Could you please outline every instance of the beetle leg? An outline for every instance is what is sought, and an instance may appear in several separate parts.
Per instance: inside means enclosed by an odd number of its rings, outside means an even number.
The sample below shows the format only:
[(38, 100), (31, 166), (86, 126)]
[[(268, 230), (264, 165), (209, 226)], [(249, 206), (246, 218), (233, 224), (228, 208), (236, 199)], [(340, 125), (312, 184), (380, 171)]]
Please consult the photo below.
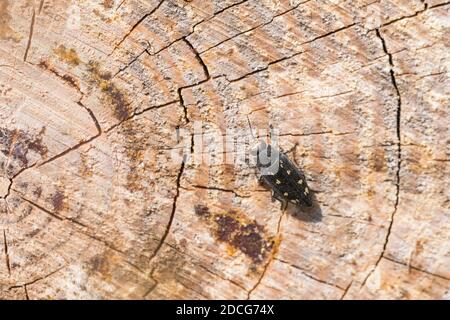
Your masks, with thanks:
[(290, 158), (291, 158), (296, 165), (298, 165), (298, 164), (295, 158), (295, 153), (297, 148), (299, 144), (296, 142), (293, 147), (288, 150), (285, 152), (284, 153), (288, 155), (289, 154), (291, 154)]
[(259, 174), (258, 178), (258, 182), (261, 183), (259, 184), (266, 188), (269, 188), (270, 190), (270, 184), (268, 183), (267, 182), (264, 178), (265, 177), (261, 174)]
[(272, 191), (271, 197), (271, 201), (272, 203), (276, 201), (277, 199), (279, 202), (279, 198), (277, 198), (274, 191)]
[(282, 204), (282, 208), (285, 208), (287, 205), (288, 201), (278, 194), (273, 191), (272, 192), (272, 201), (273, 203), (276, 199), (278, 201)]
[(281, 201), (281, 210), (284, 211), (285, 211), (288, 205), (288, 201), (284, 199)]

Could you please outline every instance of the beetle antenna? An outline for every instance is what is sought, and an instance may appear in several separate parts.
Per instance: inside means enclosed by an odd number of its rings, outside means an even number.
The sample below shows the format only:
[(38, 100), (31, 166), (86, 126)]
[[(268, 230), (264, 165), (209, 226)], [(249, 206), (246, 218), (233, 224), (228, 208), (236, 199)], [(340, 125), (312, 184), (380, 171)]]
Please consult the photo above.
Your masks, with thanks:
[(253, 138), (254, 139), (259, 142), (259, 141), (255, 136), (253, 132), (253, 129), (251, 123), (249, 119), (249, 117), (250, 116), (246, 115), (248, 124), (249, 126), (251, 135)]
[(269, 138), (270, 143), (274, 145), (278, 145), (278, 131), (271, 123), (269, 126)]

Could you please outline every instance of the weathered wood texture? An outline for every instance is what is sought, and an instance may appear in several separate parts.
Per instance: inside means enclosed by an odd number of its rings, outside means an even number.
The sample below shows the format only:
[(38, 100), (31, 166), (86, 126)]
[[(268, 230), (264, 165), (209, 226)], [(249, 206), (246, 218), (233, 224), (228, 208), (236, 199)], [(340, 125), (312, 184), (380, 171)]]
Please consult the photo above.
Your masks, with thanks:
[[(449, 3), (437, 0), (418, 1), (274, 0), (123, 0), (62, 1), (50, 0), (0, 0), (0, 299), (118, 298), (262, 299), (450, 298), (449, 87)], [(198, 120), (222, 133), (235, 128), (244, 138), (248, 133), (247, 114), (253, 128), (276, 127), (280, 133), (280, 144), (305, 171), (311, 188), (315, 190), (316, 205), (310, 210), (289, 208), (285, 212), (258, 183), (253, 169), (245, 165), (174, 163), (168, 156), (178, 146), (174, 136), (178, 129), (192, 130)], [(195, 151), (199, 137), (182, 137)]]

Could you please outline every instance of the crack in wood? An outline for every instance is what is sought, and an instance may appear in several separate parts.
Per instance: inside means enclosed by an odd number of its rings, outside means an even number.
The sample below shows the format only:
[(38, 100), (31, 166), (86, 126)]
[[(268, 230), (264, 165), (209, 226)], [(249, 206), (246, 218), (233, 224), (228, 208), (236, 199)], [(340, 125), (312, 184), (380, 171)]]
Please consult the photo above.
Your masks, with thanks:
[(211, 274), (217, 277), (238, 287), (244, 291), (245, 292), (249, 291), (247, 289), (237, 282), (231, 279), (227, 278), (220, 274), (202, 265), (198, 258), (189, 254), (186, 252), (182, 251), (178, 248), (170, 243), (166, 243), (166, 245), (170, 247), (180, 254), (180, 255), (188, 257), (191, 259), (190, 263), (201, 268)]
[(122, 6), (125, 2), (127, 0), (122, 0), (119, 4), (115, 10), (116, 13)]
[(450, 278), (445, 276), (441, 275), (419, 268), (408, 263), (404, 263), (400, 261), (394, 259), (390, 257), (383, 256), (383, 258), (394, 263), (402, 265), (406, 267), (408, 267), (408, 269), (412, 269), (419, 272), (427, 274), (434, 277), (442, 279), (448, 281), (450, 281)]
[(342, 295), (339, 300), (344, 300), (344, 299), (352, 285), (353, 284), (353, 280), (351, 280), (349, 284), (345, 289)]
[[(224, 40), (200, 52), (200, 54), (203, 54), (210, 50), (223, 44), (241, 35), (249, 33), (255, 30), (256, 29), (263, 27), (272, 23), (275, 19), (295, 10), (301, 5), (309, 2), (312, 0), (308, 0), (303, 2), (299, 3), (293, 7), (289, 8), (289, 9), (282, 12), (271, 17), (272, 18), (268, 21), (257, 25), (244, 31), (242, 31), (236, 34), (231, 37)], [(233, 26), (226, 24), (227, 26), (232, 27), (234, 27)]]
[(149, 265), (157, 255), (161, 249), (166, 240), (167, 236), (169, 235), (170, 231), (174, 218), (177, 207), (177, 201), (179, 197), (180, 194), (181, 178), (183, 174), (185, 167), (185, 163), (186, 162), (182, 161), (178, 174), (176, 182), (176, 192), (174, 197), (173, 202), (172, 208), (168, 223), (166, 227), (165, 231), (153, 254), (152, 255), (149, 260)]
[[(238, 287), (241, 289), (245, 292), (247, 292), (247, 289), (243, 286), (237, 282), (231, 279), (227, 278), (226, 278), (218, 273), (214, 272), (208, 268), (201, 264), (197, 264), (200, 268), (217, 277)], [(191, 255), (186, 255), (193, 258)]]
[(89, 114), (93, 121), (98, 132), (97, 133), (97, 134), (99, 137), (102, 133), (102, 129), (95, 115), (91, 109), (83, 104), (81, 101), (82, 101), (82, 98), (76, 103), (80, 106), (86, 110)]
[(38, 10), (38, 14), (41, 14), (45, 0), (40, 0), (39, 9)]
[[(364, 219), (358, 219), (354, 217), (350, 216), (341, 215), (337, 214), (332, 214), (328, 213), (327, 216), (350, 220), (355, 223), (359, 223), (368, 226), (372, 226), (378, 228), (383, 228), (383, 225), (379, 225), (372, 223), (368, 220)], [(354, 196), (358, 196), (358, 194), (357, 194)]]
[[(269, 267), (273, 260), (277, 259), (275, 256), (277, 252), (276, 251), (272, 253), (271, 257), (266, 264), (258, 280), (252, 288), (248, 291), (246, 300), (250, 300), (251, 296), (251, 295), (257, 288), (261, 283), (266, 274), (267, 271)], [(277, 224), (277, 237), (280, 238), (281, 226), (281, 222), (286, 212), (286, 209), (281, 212), (280, 217)]]
[(8, 245), (6, 233), (6, 231), (4, 228), (3, 233), (4, 251), (6, 265), (8, 272), (9, 275), (11, 275), (11, 271), (10, 260), (8, 250)]
[(313, 276), (300, 267), (296, 265), (292, 264), (287, 261), (283, 260), (279, 258), (273, 258), (276, 260), (282, 263), (289, 265), (289, 266), (298, 270), (304, 275), (309, 278), (320, 283), (328, 285), (336, 288), (342, 291), (344, 291), (347, 289), (337, 285), (324, 280), (318, 278)]
[[(198, 52), (188, 40), (184, 37), (182, 39), (188, 46), (191, 49), (195, 56), (198, 62), (202, 67), (206, 78), (196, 83), (190, 85), (179, 87), (177, 91), (179, 98), (180, 104), (182, 105), (184, 112), (184, 117), (187, 125), (190, 121), (187, 108), (184, 102), (184, 99), (182, 94), (182, 90), (198, 86), (209, 81), (211, 78), (207, 65), (205, 63)], [(194, 137), (192, 134), (191, 139), (191, 150), (193, 153), (193, 147)]]
[[(148, 51), (151, 47), (150, 42), (146, 49), (151, 56), (156, 55), (172, 46), (174, 44), (190, 36), (195, 33), (195, 28), (199, 25), (206, 22), (210, 21), (213, 18), (231, 8), (244, 3), (248, 1), (249, 0), (244, 0), (244, 1), (231, 5), (220, 10), (213, 14), (214, 15), (209, 18), (204, 20), (202, 20), (196, 23), (191, 27), (191, 31), (184, 35), (178, 38), (177, 38), (155, 52), (152, 53)], [(203, 12), (200, 8), (196, 7), (195, 8)], [(226, 23), (223, 23), (226, 25), (232, 27), (232, 26)]]
[(116, 78), (118, 74), (122, 73), (127, 69), (140, 58), (143, 54), (148, 53), (147, 49), (145, 49), (135, 57), (128, 63), (117, 71), (112, 77), (112, 79)]
[[(8, 187), (6, 195), (2, 198), (6, 201), (7, 204), (7, 199), (10, 195), (12, 189), (13, 191), (13, 188), (14, 180), (20, 175), (27, 170), (32, 168), (37, 165), (35, 163), (31, 165), (20, 169), (17, 173), (10, 178), (9, 179), (10, 183)], [(8, 210), (8, 205), (7, 208)]]
[[(288, 56), (280, 58), (276, 60), (270, 62), (264, 67), (260, 68), (234, 79), (229, 79), (225, 76), (225, 79), (230, 83), (239, 81), (252, 75), (268, 70), (270, 66), (274, 65), (279, 63), (293, 58), (305, 52), (303, 51), (299, 51)], [(357, 23), (352, 23), (350, 24), (345, 26), (324, 34), (316, 37), (310, 40), (304, 42), (299, 45), (301, 46), (311, 43), (318, 40), (329, 36), (334, 34), (345, 30), (357, 25)]]
[[(181, 182), (181, 178), (183, 174), (185, 167), (185, 163), (186, 162), (182, 161), (177, 178), (176, 183), (176, 193), (174, 197), (173, 202), (172, 208), (168, 223), (166, 227), (165, 231), (157, 246), (155, 250), (149, 259), (148, 265), (150, 265), (161, 249), (165, 243), (166, 239), (170, 232), (171, 227), (173, 222), (177, 206), (177, 201), (180, 194)], [(159, 283), (154, 277), (154, 273), (156, 269), (156, 266), (152, 268), (148, 277), (155, 282), (155, 285), (150, 288), (143, 296), (144, 298), (150, 294), (157, 286)]]
[(140, 111), (132, 113), (130, 116), (123, 120), (115, 124), (109, 128), (104, 131), (107, 133), (113, 130), (124, 123), (131, 120), (136, 117), (145, 113), (151, 110), (162, 108), (173, 104), (181, 102), (177, 99), (177, 100), (170, 101), (166, 103), (160, 104), (162, 105), (151, 106), (144, 109)]
[(60, 158), (75, 150), (76, 150), (85, 145), (91, 142), (102, 135), (102, 129), (95, 115), (91, 109), (82, 104), (82, 98), (76, 103), (80, 106), (86, 110), (94, 123), (95, 126), (97, 130), (97, 133), (93, 136), (85, 140), (83, 140), (74, 146), (73, 146), (50, 158), (39, 164), (38, 167), (40, 167), (51, 162)]
[(335, 136), (339, 136), (355, 134), (356, 132), (357, 131), (342, 132), (338, 132), (336, 133), (331, 130), (326, 130), (328, 131), (324, 131), (305, 133), (284, 133), (277, 135), (280, 137), (284, 136), (301, 137), (307, 136), (322, 135), (330, 134)]
[(380, 29), (376, 29), (376, 36), (380, 39), (383, 50), (388, 58), (388, 62), (390, 67), (389, 71), (392, 85), (393, 86), (397, 96), (397, 108), (396, 121), (397, 129), (396, 127), (397, 141), (397, 162), (396, 179), (395, 183), (396, 187), (395, 194), (395, 200), (393, 212), (391, 214), (387, 231), (385, 239), (382, 250), (375, 264), (362, 283), (361, 288), (365, 285), (368, 279), (373, 273), (376, 269), (381, 260), (384, 256), (389, 240), (394, 222), (395, 215), (396, 215), (399, 203), (400, 189), (400, 175), (402, 160), (402, 151), (401, 128), (401, 118), (402, 100), (399, 88), (398, 87), (395, 75), (394, 68), (395, 67), (392, 54), (388, 51), (386, 42), (381, 33)]
[(67, 266), (64, 265), (49, 273), (43, 276), (36, 278), (35, 279), (25, 283), (17, 285), (10, 286), (8, 290), (24, 287), (26, 292), (26, 296), (28, 299), (29, 301), (28, 293), (26, 287), (27, 286), (31, 285), (50, 277), (61, 270)]
[(33, 4), (32, 16), (30, 26), (29, 36), (28, 39), (27, 44), (23, 58), (24, 63), (27, 59), (29, 50), (31, 46), (32, 38), (33, 37), (35, 21), (36, 11)]
[[(165, 106), (175, 102), (180, 102), (184, 109), (186, 123), (189, 123), (189, 120), (187, 116), (187, 109), (185, 108), (183, 98), (181, 92), (184, 89), (196, 86), (201, 84), (207, 81), (211, 78), (209, 74), (209, 71), (206, 65), (193, 45), (187, 40), (185, 36), (184, 36), (171, 43), (171, 45), (176, 42), (181, 40), (184, 41), (194, 54), (196, 59), (201, 66), (205, 74), (206, 79), (200, 81), (196, 83), (189, 85), (180, 87), (176, 90), (180, 100), (175, 100), (158, 106), (154, 106), (144, 109), (144, 111), (134, 114), (130, 117), (124, 120), (126, 121), (133, 117), (137, 114), (140, 114), (148, 110)], [(127, 69), (145, 53), (146, 53), (150, 56), (153, 56), (159, 53), (161, 50), (153, 54), (148, 51), (148, 48), (146, 48), (130, 62), (126, 65), (118, 70), (113, 76), (114, 79), (119, 73), (121, 73)], [(117, 124), (112, 127), (118, 126)], [(112, 130), (111, 128), (106, 131)]]
[(210, 74), (208, 68), (206, 64), (201, 57), (199, 53), (194, 46), (190, 43), (186, 37), (182, 37), (183, 40), (194, 54), (196, 59), (200, 65), (201, 65), (203, 70), (206, 77), (206, 81), (210, 79)]
[(143, 300), (144, 299), (154, 291), (159, 284), (160, 283), (156, 280), (150, 275), (149, 278), (155, 282), (154, 285), (149, 288), (142, 296)]
[[(425, 5), (422, 9), (417, 11), (410, 15), (403, 16), (386, 22), (382, 24), (378, 27), (373, 29), (368, 30), (371, 31), (375, 31), (382, 28), (390, 25), (403, 20), (413, 18), (418, 16), (423, 13), (427, 12), (429, 10), (449, 5), (450, 3), (450, 2), (446, 2), (437, 4), (430, 6), (424, 1), (420, 1)], [(391, 52), (392, 55), (396, 52)]]
[[(95, 236), (88, 226), (80, 222), (75, 219), (59, 215), (45, 208), (26, 198), (22, 195), (19, 197), (24, 201), (35, 207), (43, 212), (60, 221), (66, 221), (76, 225), (82, 228), (82, 229), (77, 228), (73, 230), (81, 234), (90, 238), (91, 239), (103, 244), (106, 247), (119, 254), (123, 257), (127, 256), (126, 252), (119, 249), (107, 241)], [(136, 265), (129, 261), (124, 258), (123, 261), (137, 270), (144, 275), (146, 273)], [(86, 231), (81, 230), (85, 229)]]
[(196, 185), (192, 185), (192, 187), (201, 189), (210, 190), (220, 191), (222, 192), (231, 193), (240, 198), (248, 198), (251, 196), (246, 195), (242, 195), (238, 193), (234, 190), (217, 187), (211, 186)]
[[(242, 1), (235, 3), (227, 7), (225, 7), (213, 13), (213, 15), (209, 18), (196, 23), (196, 24), (193, 25), (191, 34), (193, 34), (195, 32), (195, 28), (199, 25), (203, 23), (205, 23), (211, 20), (217, 16), (218, 15), (232, 8), (240, 5), (245, 3), (249, 1), (250, 0), (242, 0)], [(198, 7), (192, 6), (194, 7), (200, 11), (205, 12), (202, 10)], [(232, 25), (227, 25), (230, 26)]]
[(323, 99), (330, 98), (343, 95), (348, 94), (353, 92), (353, 90), (349, 90), (341, 92), (335, 94), (322, 96), (313, 97), (312, 99), (314, 100), (318, 100)]
[(184, 283), (180, 282), (177, 283), (186, 289), (198, 294), (200, 296), (204, 299), (207, 300), (210, 298), (206, 296), (205, 295), (203, 292), (197, 291), (199, 290), (192, 288), (194, 287), (187, 287)]
[(161, 0), (150, 12), (146, 14), (138, 20), (119, 42), (115, 47), (112, 52), (108, 56), (112, 55), (130, 35), (143, 21), (151, 15), (158, 10), (165, 0)]
[(426, 2), (422, 1), (422, 2), (424, 5), (423, 9), (417, 11), (410, 15), (399, 17), (401, 18), (394, 19), (387, 22), (383, 24), (379, 27), (374, 30), (378, 30), (380, 28), (384, 27), (402, 20), (411, 18), (415, 17), (424, 12), (428, 9), (428, 5)]
[(98, 133), (93, 136), (85, 140), (83, 140), (74, 146), (67, 149), (39, 164), (38, 167), (44, 166), (45, 165), (62, 157), (73, 151), (78, 149), (83, 146), (91, 142), (97, 138), (102, 134), (100, 133)]
[[(90, 138), (90, 140), (82, 142), (75, 146), (66, 150), (58, 155), (38, 165), (39, 167), (49, 162), (68, 154), (70, 152), (77, 149), (83, 145), (87, 143), (91, 142), (97, 138), (102, 135), (102, 130), (100, 125), (94, 114), (91, 109), (85, 106), (81, 102), (83, 97), (76, 103), (87, 111), (91, 117), (97, 129), (98, 133), (94, 136)], [(15, 179), (25, 171), (34, 167), (37, 165), (37, 162), (27, 167), (25, 167), (18, 171), (13, 177), (9, 178), (10, 182), (7, 190), (7, 194), (3, 197), (7, 203), (7, 199), (13, 189), (13, 184)], [(9, 210), (8, 204), (7, 209)], [(81, 91), (82, 95), (85, 95), (82, 93)]]
[(23, 285), (24, 292), (26, 300), (30, 300), (28, 292), (27, 287), (26, 285)]

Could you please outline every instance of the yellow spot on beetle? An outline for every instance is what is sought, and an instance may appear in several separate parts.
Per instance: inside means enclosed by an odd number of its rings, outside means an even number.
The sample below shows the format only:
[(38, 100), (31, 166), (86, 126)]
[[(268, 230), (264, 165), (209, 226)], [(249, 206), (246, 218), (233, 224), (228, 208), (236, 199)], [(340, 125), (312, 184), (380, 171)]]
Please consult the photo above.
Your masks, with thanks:
[(276, 182), (276, 184), (281, 184), (281, 181), (277, 179)]
[(300, 186), (303, 182), (303, 180), (301, 178), (299, 181), (298, 179), (298, 184), (300, 184)]
[(288, 195), (288, 193), (286, 192), (283, 194), (286, 198)]
[(292, 171), (288, 170), (286, 171), (289, 176), (291, 173), (291, 172)]
[(309, 189), (306, 187), (304, 191), (304, 193), (306, 196), (309, 192)]

